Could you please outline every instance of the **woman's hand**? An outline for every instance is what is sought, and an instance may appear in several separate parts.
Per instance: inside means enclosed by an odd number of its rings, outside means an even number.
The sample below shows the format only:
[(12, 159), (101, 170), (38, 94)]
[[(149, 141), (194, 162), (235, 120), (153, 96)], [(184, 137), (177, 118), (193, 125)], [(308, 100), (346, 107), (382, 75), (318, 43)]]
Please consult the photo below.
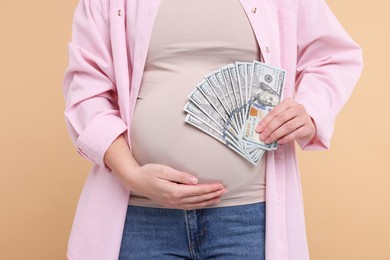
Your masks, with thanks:
[(113, 172), (117, 175), (122, 184), (128, 189), (149, 198), (153, 201), (165, 207), (188, 210), (206, 207), (216, 203), (220, 201), (220, 196), (227, 192), (223, 185), (219, 183), (207, 184), (198, 184), (197, 178), (187, 173), (178, 171), (170, 167), (158, 164), (147, 164), (141, 167), (135, 160), (123, 135), (119, 135), (112, 143), (107, 150), (104, 157), (104, 161), (107, 167), (111, 168)]
[(129, 187), (131, 190), (147, 197), (153, 201), (165, 207), (188, 210), (206, 207), (216, 203), (220, 201), (220, 196), (227, 192), (223, 185), (219, 183), (207, 184), (197, 184), (198, 180), (193, 176), (187, 173), (181, 172), (167, 166), (156, 164), (146, 164), (133, 170), (129, 175)]
[(276, 141), (280, 144), (284, 144), (299, 139), (309, 141), (314, 137), (316, 131), (315, 124), (303, 105), (298, 103), (292, 99), (286, 99), (279, 104), (265, 117), (262, 120), (256, 128), (256, 131), (260, 133), (260, 140), (261, 140), (268, 144)]

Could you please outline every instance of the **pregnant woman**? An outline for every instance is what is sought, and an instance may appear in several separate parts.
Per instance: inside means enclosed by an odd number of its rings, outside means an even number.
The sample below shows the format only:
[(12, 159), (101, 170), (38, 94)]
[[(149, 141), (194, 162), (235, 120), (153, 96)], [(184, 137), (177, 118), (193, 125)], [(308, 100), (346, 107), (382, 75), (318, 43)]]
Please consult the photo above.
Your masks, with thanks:
[[(68, 259), (235, 259), (300, 260), (309, 259), (306, 237), (300, 182), (294, 148), (295, 141), (305, 150), (328, 149), (335, 118), (347, 100), (360, 74), (361, 68), (361, 50), (339, 24), (323, 0), (128, 0), (80, 0), (74, 15), (73, 33), (69, 48), (69, 65), (64, 78), (65, 116), (69, 133), (79, 153), (94, 164), (79, 200), (68, 247)], [(183, 108), (188, 100), (188, 95), (206, 74), (232, 62), (259, 60), (287, 71), (283, 100), (262, 121), (257, 128), (260, 138), (267, 143), (279, 142), (277, 151), (267, 152), (256, 166), (251, 164), (219, 142), (185, 123)]]

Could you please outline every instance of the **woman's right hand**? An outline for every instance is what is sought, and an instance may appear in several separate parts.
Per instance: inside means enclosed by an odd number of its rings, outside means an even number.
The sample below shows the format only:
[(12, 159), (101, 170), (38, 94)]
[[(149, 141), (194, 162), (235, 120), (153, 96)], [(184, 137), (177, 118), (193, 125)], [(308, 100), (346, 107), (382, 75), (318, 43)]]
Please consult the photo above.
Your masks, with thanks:
[(171, 208), (188, 210), (206, 207), (214, 204), (220, 202), (220, 197), (227, 191), (221, 183), (205, 184), (198, 184), (197, 178), (187, 173), (179, 171), (167, 166), (158, 164), (148, 164), (141, 166), (137, 163), (129, 149), (129, 148), (122, 134), (112, 142), (107, 150), (103, 159), (107, 167), (111, 168), (125, 187), (130, 190), (147, 197), (153, 201), (165, 207)]
[(188, 210), (206, 207), (214, 204), (220, 202), (220, 196), (227, 192), (223, 185), (219, 183), (205, 184), (198, 184), (197, 178), (187, 173), (179, 171), (168, 166), (157, 164), (145, 164), (147, 165), (134, 167), (131, 172), (127, 174), (127, 178), (125, 178), (124, 183), (130, 190), (147, 197), (153, 201), (165, 207)]

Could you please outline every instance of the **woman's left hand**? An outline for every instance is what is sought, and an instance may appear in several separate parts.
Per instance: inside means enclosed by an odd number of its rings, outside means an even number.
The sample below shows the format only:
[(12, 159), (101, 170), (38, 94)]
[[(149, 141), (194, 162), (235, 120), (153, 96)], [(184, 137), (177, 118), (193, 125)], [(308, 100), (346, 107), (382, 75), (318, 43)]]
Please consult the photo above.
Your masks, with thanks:
[(298, 103), (293, 99), (290, 98), (283, 101), (272, 110), (262, 120), (256, 128), (256, 131), (260, 133), (260, 140), (261, 140), (268, 144), (276, 141), (280, 144), (284, 144), (299, 139), (306, 141), (310, 141), (315, 135), (316, 129), (312, 119), (303, 105)]

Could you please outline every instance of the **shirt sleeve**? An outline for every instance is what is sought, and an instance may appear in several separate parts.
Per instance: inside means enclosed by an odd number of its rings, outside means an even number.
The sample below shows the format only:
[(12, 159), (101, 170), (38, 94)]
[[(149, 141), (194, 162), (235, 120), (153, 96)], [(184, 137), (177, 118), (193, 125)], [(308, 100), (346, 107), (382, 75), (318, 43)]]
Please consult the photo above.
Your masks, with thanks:
[(67, 128), (73, 143), (76, 147), (79, 154), (83, 157), (94, 163), (107, 167), (104, 163), (104, 154), (113, 141), (121, 134), (127, 130), (127, 126), (120, 116), (117, 99), (117, 93), (116, 91), (108, 23), (108, 17), (92, 0), (80, 0), (74, 12), (72, 31), (72, 37), (69, 43), (69, 65), (65, 72), (63, 83), (63, 92), (65, 100), (65, 109), (64, 113)]
[(303, 150), (312, 150), (329, 149), (330, 145), (330, 140), (333, 133), (336, 116), (349, 98), (360, 76), (362, 69), (362, 49), (352, 39), (337, 20), (324, 0), (298, 0), (297, 17), (297, 35), (298, 47), (296, 86), (296, 91), (295, 100), (304, 105), (307, 111), (312, 118), (316, 127), (316, 133), (311, 141), (298, 140), (298, 143)]

